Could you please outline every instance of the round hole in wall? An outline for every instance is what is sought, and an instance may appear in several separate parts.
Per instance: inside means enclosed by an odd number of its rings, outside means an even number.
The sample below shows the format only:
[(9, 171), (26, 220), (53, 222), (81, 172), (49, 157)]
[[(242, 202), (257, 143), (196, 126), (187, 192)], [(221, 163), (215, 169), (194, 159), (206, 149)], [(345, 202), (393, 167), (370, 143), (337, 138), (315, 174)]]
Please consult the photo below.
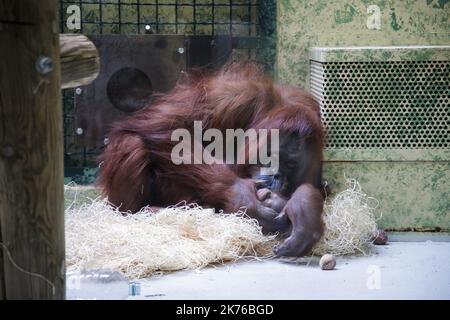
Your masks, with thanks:
[(153, 88), (151, 81), (144, 72), (136, 68), (128, 67), (119, 70), (112, 75), (107, 84), (107, 95), (109, 100), (113, 105), (113, 106), (122, 111), (130, 113), (139, 110), (148, 104), (151, 100)]

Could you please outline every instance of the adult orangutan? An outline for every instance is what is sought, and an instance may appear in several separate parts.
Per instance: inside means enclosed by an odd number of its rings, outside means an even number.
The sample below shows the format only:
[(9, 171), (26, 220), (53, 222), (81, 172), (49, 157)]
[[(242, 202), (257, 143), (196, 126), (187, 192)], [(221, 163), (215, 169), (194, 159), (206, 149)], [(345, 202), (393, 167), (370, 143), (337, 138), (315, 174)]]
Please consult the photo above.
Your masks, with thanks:
[[(185, 201), (234, 213), (244, 206), (248, 215), (259, 222), (264, 232), (277, 232), (289, 235), (283, 243), (273, 250), (279, 256), (301, 256), (307, 253), (323, 234), (322, 212), (323, 208), (323, 198), (321, 190), (321, 165), (324, 134), (321, 123), (318, 105), (310, 95), (292, 86), (276, 85), (254, 65), (239, 65), (227, 66), (212, 76), (192, 77), (183, 83), (179, 83), (171, 92), (159, 96), (147, 107), (125, 119), (114, 124), (109, 134), (109, 143), (101, 156), (98, 184), (111, 203), (126, 211), (135, 212), (145, 205), (163, 207)], [(195, 121), (202, 121), (203, 129), (214, 128), (223, 132), (227, 129), (279, 129), (279, 170), (271, 179), (267, 189), (257, 190), (254, 177), (259, 164), (175, 164), (171, 159), (171, 151), (178, 141), (171, 141), (172, 130), (182, 128), (193, 131)]]

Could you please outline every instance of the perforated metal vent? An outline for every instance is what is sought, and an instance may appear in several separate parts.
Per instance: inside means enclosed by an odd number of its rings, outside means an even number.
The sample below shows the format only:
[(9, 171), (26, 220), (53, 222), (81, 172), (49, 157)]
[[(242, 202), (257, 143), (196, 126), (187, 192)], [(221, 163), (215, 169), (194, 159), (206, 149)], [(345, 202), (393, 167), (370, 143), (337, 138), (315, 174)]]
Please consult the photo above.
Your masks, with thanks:
[(327, 148), (391, 149), (450, 149), (450, 61), (384, 61), (322, 62), (311, 60), (311, 90), (320, 103), (323, 123), (328, 132)]

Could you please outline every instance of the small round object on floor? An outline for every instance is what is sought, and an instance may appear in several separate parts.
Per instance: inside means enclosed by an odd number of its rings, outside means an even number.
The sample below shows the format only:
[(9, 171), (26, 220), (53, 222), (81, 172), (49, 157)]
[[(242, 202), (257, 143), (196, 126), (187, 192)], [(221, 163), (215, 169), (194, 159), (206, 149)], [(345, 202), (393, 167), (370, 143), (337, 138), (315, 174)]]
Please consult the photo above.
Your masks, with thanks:
[(334, 256), (330, 254), (326, 254), (322, 256), (319, 262), (320, 268), (323, 270), (332, 270), (334, 269), (336, 265), (336, 261)]
[(382, 229), (378, 229), (375, 233), (373, 239), (373, 243), (376, 245), (383, 245), (387, 244), (388, 240), (388, 236), (386, 232)]

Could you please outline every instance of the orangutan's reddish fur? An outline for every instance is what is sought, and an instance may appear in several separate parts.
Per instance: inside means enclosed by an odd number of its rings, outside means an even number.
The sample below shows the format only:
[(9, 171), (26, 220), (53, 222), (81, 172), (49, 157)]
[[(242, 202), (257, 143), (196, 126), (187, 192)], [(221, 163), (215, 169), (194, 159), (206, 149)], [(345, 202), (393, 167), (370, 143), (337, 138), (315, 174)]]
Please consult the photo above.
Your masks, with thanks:
[[(97, 183), (111, 202), (122, 210), (135, 212), (145, 205), (158, 206), (172, 205), (184, 200), (205, 206), (232, 212), (243, 206), (247, 207), (249, 215), (255, 217), (267, 215), (272, 219), (271, 213), (264, 212), (264, 207), (257, 197), (254, 185), (250, 179), (252, 166), (248, 165), (229, 166), (221, 164), (174, 165), (171, 160), (171, 151), (176, 142), (170, 141), (173, 129), (184, 128), (192, 131), (194, 120), (202, 121), (204, 130), (211, 128), (224, 129), (275, 128), (280, 130), (280, 136), (294, 134), (299, 138), (300, 143), (307, 143), (311, 146), (305, 173), (284, 197), (290, 198), (298, 187), (305, 184), (310, 185), (317, 193), (310, 197), (316, 204), (308, 206), (316, 208), (312, 215), (317, 217), (311, 234), (315, 233), (313, 242), (317, 241), (317, 232), (322, 235), (321, 218), (322, 197), (318, 198), (321, 176), (321, 166), (323, 142), (323, 133), (317, 104), (309, 94), (290, 86), (276, 85), (253, 65), (232, 65), (211, 76), (192, 78), (184, 83), (178, 84), (171, 92), (159, 96), (152, 104), (124, 120), (114, 124), (108, 136), (110, 141), (100, 159), (100, 171)], [(297, 228), (285, 228), (286, 216), (292, 221), (292, 213), (282, 212), (278, 219), (284, 227), (265, 228), (269, 231), (285, 231)], [(311, 190), (307, 188), (303, 201), (308, 201)], [(308, 244), (306, 248), (290, 255), (300, 255), (311, 246)], [(292, 203), (285, 208), (294, 207)]]

